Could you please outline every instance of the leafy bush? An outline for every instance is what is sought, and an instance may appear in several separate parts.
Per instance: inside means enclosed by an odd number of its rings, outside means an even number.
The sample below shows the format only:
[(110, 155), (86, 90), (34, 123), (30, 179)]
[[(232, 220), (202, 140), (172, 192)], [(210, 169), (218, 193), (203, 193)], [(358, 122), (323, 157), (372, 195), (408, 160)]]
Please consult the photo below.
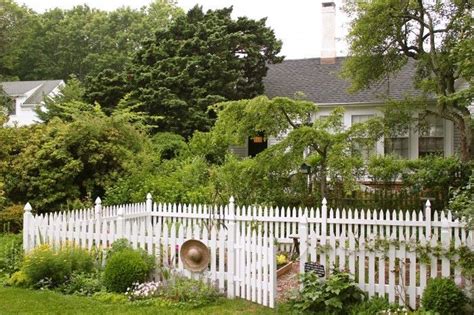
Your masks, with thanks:
[(62, 292), (66, 294), (75, 294), (79, 295), (90, 296), (97, 292), (101, 291), (103, 287), (100, 277), (100, 273), (93, 273), (89, 274), (85, 273), (73, 273), (68, 281), (61, 285), (59, 289)]
[(26, 256), (21, 270), (26, 274), (29, 279), (30, 283), (36, 286), (48, 283), (48, 286), (55, 287), (67, 281), (73, 272), (91, 272), (93, 268), (94, 264), (92, 256), (86, 250), (72, 246), (66, 246), (56, 250), (52, 249), (50, 245), (44, 244), (36, 248)]
[(112, 255), (107, 262), (104, 273), (104, 285), (109, 291), (116, 292), (124, 292), (136, 282), (143, 282), (146, 278), (150, 271), (150, 267), (144, 259), (140, 252), (129, 249), (124, 249)]
[(441, 314), (462, 314), (464, 306), (469, 301), (463, 292), (455, 283), (452, 279), (446, 278), (433, 278), (435, 279), (430, 279), (423, 293), (421, 303), (424, 309), (431, 311), (438, 312)]
[(4, 232), (17, 233), (22, 229), (24, 208), (22, 205), (13, 205), (6, 207), (2, 212), (0, 209), (0, 232)]
[(10, 275), (19, 270), (22, 262), (23, 257), (22, 240), (22, 234), (4, 234), (0, 236), (0, 274)]
[(329, 276), (325, 282), (320, 280), (316, 273), (310, 272), (302, 275), (302, 280), (303, 288), (299, 295), (290, 301), (296, 311), (303, 313), (308, 312), (319, 314), (348, 314), (351, 308), (365, 299), (366, 295), (356, 284), (348, 273), (336, 272)]
[(132, 250), (138, 252), (142, 257), (144, 261), (147, 265), (148, 270), (151, 271), (154, 269), (155, 265), (155, 258), (153, 255), (149, 255), (146, 251), (140, 248), (134, 249), (131, 245), (129, 240), (125, 238), (123, 238), (115, 241), (107, 252), (107, 258), (109, 259), (115, 255), (117, 253), (121, 252), (125, 250)]
[[(469, 224), (470, 228), (474, 228), (474, 171), (473, 169), (467, 183), (463, 186), (458, 188), (453, 191), (453, 196), (449, 202), (449, 208), (456, 214), (460, 217), (464, 216)], [(474, 169), (474, 164), (470, 168)]]
[(178, 306), (194, 308), (203, 306), (215, 302), (220, 297), (220, 293), (213, 287), (201, 281), (180, 277), (176, 277), (173, 282), (170, 282), (166, 288), (162, 292), (162, 296), (166, 299), (177, 302)]
[(18, 287), (28, 287), (30, 283), (30, 281), (27, 275), (22, 271), (18, 271), (14, 273), (13, 273), (10, 278), (7, 279), (6, 284), (6, 285)]

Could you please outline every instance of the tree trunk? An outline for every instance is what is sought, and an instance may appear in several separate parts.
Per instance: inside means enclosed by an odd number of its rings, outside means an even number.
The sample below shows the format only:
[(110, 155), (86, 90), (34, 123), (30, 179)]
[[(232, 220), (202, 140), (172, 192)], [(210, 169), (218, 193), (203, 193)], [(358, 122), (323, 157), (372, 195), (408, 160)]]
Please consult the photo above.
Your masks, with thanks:
[(323, 198), (327, 197), (327, 172), (325, 159), (323, 159), (320, 166), (321, 167), (320, 176), (320, 190), (321, 198)]
[(462, 118), (455, 122), (456, 127), (459, 129), (461, 138), (461, 144), (460, 142), (461, 148), (461, 160), (464, 162), (469, 162), (472, 158), (471, 154), (472, 150), (472, 137), (471, 118), (470, 116), (464, 115)]

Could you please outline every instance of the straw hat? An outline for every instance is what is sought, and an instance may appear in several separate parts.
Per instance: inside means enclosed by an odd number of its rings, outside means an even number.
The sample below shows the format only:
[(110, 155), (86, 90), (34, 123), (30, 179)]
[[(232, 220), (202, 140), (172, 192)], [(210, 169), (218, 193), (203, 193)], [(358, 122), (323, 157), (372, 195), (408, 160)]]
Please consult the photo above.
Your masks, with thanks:
[(208, 266), (210, 258), (210, 252), (208, 248), (205, 244), (200, 241), (196, 240), (188, 240), (182, 244), (180, 251), (180, 256), (185, 268), (191, 271), (196, 272), (200, 272), (206, 269)]

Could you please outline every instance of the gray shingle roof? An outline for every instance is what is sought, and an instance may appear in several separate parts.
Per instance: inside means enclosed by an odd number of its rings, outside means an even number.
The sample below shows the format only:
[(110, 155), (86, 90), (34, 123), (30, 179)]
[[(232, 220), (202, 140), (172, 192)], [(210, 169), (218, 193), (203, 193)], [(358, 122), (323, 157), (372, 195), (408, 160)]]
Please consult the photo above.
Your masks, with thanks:
[(63, 82), (62, 80), (44, 80), (40, 81), (18, 81), (4, 82), (0, 82), (0, 84), (6, 93), (12, 96), (17, 95), (23, 95), (32, 90), (35, 89), (37, 90), (26, 100), (25, 100), (24, 104), (38, 104), (42, 102), (45, 95), (49, 95), (55, 88)]
[(320, 64), (320, 58), (303, 59), (295, 60), (286, 60), (279, 64), (272, 64), (268, 65), (269, 69), (266, 78), (264, 79), (265, 93), (268, 97), (282, 96), (293, 97), (296, 92), (303, 92), (307, 99), (319, 104), (371, 103), (381, 102), (387, 95), (387, 90), (390, 98), (397, 99), (401, 99), (408, 94), (413, 95), (419, 95), (421, 91), (417, 91), (413, 86), (413, 79), (415, 72), (415, 68), (412, 63), (407, 64), (398, 74), (390, 78), (369, 89), (352, 94), (347, 91), (350, 86), (349, 82), (339, 77), (337, 73), (341, 70), (342, 63), (346, 57), (338, 57), (335, 64)]

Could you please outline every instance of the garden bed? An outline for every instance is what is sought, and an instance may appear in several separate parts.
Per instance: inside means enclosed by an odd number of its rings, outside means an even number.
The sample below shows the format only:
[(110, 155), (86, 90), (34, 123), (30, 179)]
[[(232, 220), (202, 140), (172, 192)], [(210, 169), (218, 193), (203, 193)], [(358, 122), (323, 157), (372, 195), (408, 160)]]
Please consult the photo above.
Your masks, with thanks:
[(278, 278), (286, 274), (292, 270), (293, 264), (294, 262), (291, 261), (285, 264), (280, 265), (282, 266), (277, 266), (277, 272), (276, 270), (277, 275), (277, 279)]

